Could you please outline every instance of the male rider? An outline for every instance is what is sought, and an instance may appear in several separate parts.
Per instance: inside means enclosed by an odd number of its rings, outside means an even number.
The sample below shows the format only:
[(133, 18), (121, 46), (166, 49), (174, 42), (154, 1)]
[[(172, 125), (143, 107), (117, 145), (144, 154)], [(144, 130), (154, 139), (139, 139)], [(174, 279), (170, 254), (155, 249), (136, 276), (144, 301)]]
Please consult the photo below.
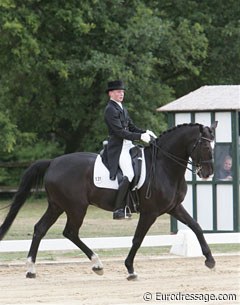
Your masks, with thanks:
[(125, 89), (124, 83), (120, 80), (116, 80), (108, 82), (107, 92), (109, 96), (109, 100), (105, 110), (104, 116), (105, 122), (108, 128), (109, 138), (104, 157), (108, 166), (110, 173), (110, 179), (115, 180), (117, 174), (118, 166), (122, 170), (123, 178), (120, 182), (116, 197), (113, 215), (113, 219), (120, 219), (127, 218), (125, 214), (125, 205), (124, 200), (127, 194), (129, 186), (134, 177), (134, 173), (130, 153), (130, 149), (134, 146), (132, 141), (137, 140), (141, 140), (146, 143), (150, 142), (152, 136), (156, 138), (155, 134), (151, 131), (146, 131), (135, 126), (123, 104)]

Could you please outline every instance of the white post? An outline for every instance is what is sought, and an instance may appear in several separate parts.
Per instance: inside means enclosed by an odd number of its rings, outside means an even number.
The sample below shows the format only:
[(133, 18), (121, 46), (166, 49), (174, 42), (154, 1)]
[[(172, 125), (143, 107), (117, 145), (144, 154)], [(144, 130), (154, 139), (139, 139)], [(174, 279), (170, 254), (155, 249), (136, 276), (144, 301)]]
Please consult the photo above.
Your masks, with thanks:
[(202, 253), (201, 248), (196, 236), (195, 235), (191, 230), (179, 230), (177, 234), (178, 238), (177, 238), (175, 243), (172, 246), (170, 252), (172, 254), (188, 257), (195, 257), (202, 256)]

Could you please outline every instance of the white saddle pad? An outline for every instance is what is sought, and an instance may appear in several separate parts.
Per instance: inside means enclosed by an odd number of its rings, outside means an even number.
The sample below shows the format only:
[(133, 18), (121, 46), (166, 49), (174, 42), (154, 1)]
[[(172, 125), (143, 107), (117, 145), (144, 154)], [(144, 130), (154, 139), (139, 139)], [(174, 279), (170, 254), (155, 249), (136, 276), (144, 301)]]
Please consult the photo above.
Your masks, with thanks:
[[(110, 180), (109, 176), (109, 172), (105, 165), (103, 164), (102, 159), (100, 155), (98, 155), (95, 162), (94, 166), (93, 181), (95, 186), (100, 188), (117, 189), (118, 189), (118, 182), (117, 178), (114, 180)], [(142, 158), (141, 175), (138, 183), (135, 189), (140, 189), (142, 186), (145, 180), (146, 176), (146, 167), (145, 160), (144, 151), (142, 148)]]

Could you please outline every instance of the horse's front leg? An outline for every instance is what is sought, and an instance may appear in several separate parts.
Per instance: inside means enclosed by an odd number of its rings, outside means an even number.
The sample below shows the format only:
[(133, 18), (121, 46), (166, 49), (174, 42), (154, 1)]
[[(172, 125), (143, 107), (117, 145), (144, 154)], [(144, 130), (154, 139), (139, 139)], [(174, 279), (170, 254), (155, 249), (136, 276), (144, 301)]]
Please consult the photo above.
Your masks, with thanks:
[(152, 224), (154, 223), (157, 217), (155, 213), (154, 214), (148, 213), (150, 214), (140, 214), (140, 216), (136, 230), (133, 238), (132, 245), (132, 246), (128, 255), (125, 261), (125, 265), (127, 269), (129, 274), (127, 278), (129, 280), (133, 280), (137, 278), (137, 274), (135, 272), (134, 274), (134, 269), (133, 264), (134, 258), (144, 238)]
[(203, 254), (206, 258), (205, 265), (209, 268), (214, 268), (215, 264), (215, 261), (213, 257), (210, 249), (204, 237), (203, 232), (200, 226), (188, 213), (185, 209), (181, 203), (180, 205), (176, 206), (169, 214), (175, 217), (175, 218), (183, 223), (193, 230), (200, 244), (202, 251)]

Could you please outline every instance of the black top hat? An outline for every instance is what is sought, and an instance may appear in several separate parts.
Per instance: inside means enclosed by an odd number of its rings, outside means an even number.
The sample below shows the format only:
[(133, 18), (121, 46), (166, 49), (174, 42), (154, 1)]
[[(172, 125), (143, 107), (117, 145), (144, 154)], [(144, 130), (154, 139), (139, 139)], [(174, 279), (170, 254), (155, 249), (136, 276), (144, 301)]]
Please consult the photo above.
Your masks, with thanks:
[(122, 80), (117, 80), (113, 81), (109, 81), (108, 83), (108, 86), (106, 92), (108, 93), (109, 91), (116, 90), (125, 90), (125, 88), (124, 84)]

